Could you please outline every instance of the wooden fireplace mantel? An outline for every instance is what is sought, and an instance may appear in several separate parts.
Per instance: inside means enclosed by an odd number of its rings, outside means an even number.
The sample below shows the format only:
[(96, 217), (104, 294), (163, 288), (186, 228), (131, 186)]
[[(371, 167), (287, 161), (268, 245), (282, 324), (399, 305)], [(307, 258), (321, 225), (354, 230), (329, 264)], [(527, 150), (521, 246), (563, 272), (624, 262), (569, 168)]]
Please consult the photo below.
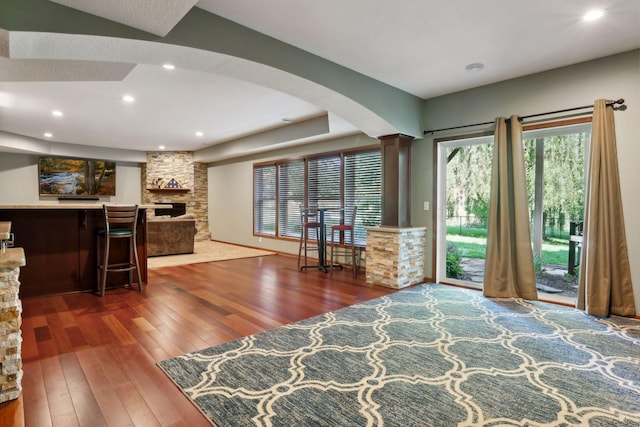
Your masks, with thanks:
[(147, 191), (154, 193), (168, 193), (172, 192), (173, 193), (185, 193), (191, 191), (191, 189), (185, 188), (147, 188)]

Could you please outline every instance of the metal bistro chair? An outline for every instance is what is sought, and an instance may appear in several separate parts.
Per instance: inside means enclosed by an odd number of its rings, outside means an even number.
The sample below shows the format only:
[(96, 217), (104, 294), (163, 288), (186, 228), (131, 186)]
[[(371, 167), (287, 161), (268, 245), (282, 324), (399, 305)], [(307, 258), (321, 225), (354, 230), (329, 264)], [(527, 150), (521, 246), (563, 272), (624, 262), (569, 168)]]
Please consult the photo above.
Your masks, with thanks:
[[(301, 270), (308, 268), (318, 268), (318, 264), (309, 265), (307, 260), (309, 251), (314, 251), (318, 253), (318, 258), (320, 259), (319, 253), (321, 246), (321, 226), (319, 216), (319, 211), (315, 208), (300, 206), (300, 213), (301, 225), (300, 240), (298, 258), (298, 268)], [(309, 237), (309, 233), (311, 230), (315, 230), (316, 238), (315, 242), (311, 243)], [(304, 264), (301, 265), (302, 253), (304, 250)]]
[[(136, 270), (139, 292), (143, 291), (142, 279), (139, 267), (139, 261), (136, 236), (137, 232), (138, 206), (111, 206), (103, 205), (103, 209), (105, 221), (105, 228), (98, 231), (97, 271), (98, 273), (98, 284), (100, 296), (104, 296), (108, 272), (129, 272), (129, 286), (133, 289), (133, 270)], [(127, 239), (129, 244), (128, 254), (128, 261), (115, 262), (110, 263), (111, 239)]]
[[(345, 257), (350, 255), (352, 268), (354, 277), (357, 275), (360, 261), (360, 249), (355, 246), (355, 235), (354, 231), (357, 212), (357, 206), (355, 206), (352, 211), (350, 217), (350, 222), (331, 226), (331, 240), (330, 263), (330, 271), (332, 271), (334, 266), (334, 251), (337, 256), (343, 255)], [(341, 236), (344, 232), (344, 244), (341, 244)], [(348, 243), (346, 237), (346, 232), (349, 232), (350, 237)], [(337, 240), (334, 232), (338, 232)]]

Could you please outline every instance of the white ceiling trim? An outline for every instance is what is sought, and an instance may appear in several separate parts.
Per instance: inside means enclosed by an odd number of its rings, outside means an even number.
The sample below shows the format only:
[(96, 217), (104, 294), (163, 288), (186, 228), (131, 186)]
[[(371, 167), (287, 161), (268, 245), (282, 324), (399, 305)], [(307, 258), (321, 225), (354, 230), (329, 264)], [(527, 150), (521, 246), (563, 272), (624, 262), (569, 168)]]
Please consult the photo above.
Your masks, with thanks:
[(97, 158), (125, 162), (137, 162), (142, 163), (146, 162), (146, 153), (142, 151), (100, 147), (47, 141), (22, 135), (18, 135), (7, 132), (0, 131), (0, 152), (24, 153), (37, 155), (68, 156), (74, 157)]
[(298, 140), (316, 135), (325, 134), (329, 132), (329, 125), (328, 114), (295, 123), (288, 126), (280, 127), (246, 137), (220, 144), (200, 150), (195, 156), (195, 160), (205, 162), (219, 161), (241, 156), (249, 153), (262, 152), (272, 150), (274, 145), (284, 142)]
[(87, 81), (122, 81), (133, 69), (136, 64), (111, 62), (56, 60), (9, 59), (0, 56), (0, 81), (5, 82), (57, 82), (66, 81), (70, 82)]
[(197, 0), (94, 0), (90, 1), (82, 0), (50, 0), (52, 2), (120, 23), (144, 31), (163, 37), (167, 35), (171, 30), (186, 14), (196, 4)]

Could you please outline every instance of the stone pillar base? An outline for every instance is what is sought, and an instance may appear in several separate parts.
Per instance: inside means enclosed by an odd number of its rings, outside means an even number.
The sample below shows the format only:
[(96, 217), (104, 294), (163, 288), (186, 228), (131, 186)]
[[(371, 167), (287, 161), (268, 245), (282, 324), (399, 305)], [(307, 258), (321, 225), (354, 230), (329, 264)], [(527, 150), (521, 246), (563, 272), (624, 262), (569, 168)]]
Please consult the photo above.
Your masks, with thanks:
[(386, 227), (367, 227), (366, 262), (366, 282), (372, 284), (398, 289), (424, 282), (424, 262), (426, 239), (426, 227)]
[(23, 376), (21, 354), (22, 337), (21, 336), (22, 306), (19, 296), (19, 288), (20, 284), (18, 280), (20, 270), (19, 266), (25, 265), (23, 248), (10, 248), (0, 254), (0, 403), (18, 398), (22, 392), (21, 381)]

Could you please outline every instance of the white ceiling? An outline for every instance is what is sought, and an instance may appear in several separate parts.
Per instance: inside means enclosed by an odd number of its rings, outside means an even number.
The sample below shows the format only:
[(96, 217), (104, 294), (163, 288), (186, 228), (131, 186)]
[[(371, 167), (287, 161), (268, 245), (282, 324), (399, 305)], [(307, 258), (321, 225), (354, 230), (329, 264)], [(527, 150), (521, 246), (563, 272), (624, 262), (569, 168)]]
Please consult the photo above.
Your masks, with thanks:
[[(52, 132), (58, 141), (126, 149), (136, 147), (145, 151), (155, 151), (161, 144), (172, 150), (195, 150), (272, 127), (276, 124), (283, 124), (281, 118), (300, 119), (323, 113), (317, 107), (288, 95), (250, 83), (200, 71), (184, 69), (166, 70), (159, 66), (141, 64), (134, 67), (122, 81), (0, 82), (0, 92), (6, 93), (4, 103), (12, 106), (0, 118), (2, 130), (13, 133), (42, 137), (42, 132)], [(134, 94), (136, 101), (128, 104), (121, 101), (124, 94)], [(54, 110), (63, 111), (63, 117), (55, 117), (48, 113)], [(0, 65), (9, 60), (0, 58)], [(195, 136), (199, 130), (204, 136)]]
[[(581, 62), (640, 47), (640, 0), (631, 0), (342, 0), (305, 1), (295, 0), (274, 0), (258, 2), (251, 0), (199, 0), (199, 7), (423, 98), (427, 98)], [(607, 16), (596, 22), (588, 23), (582, 22), (582, 15), (593, 8), (604, 8)], [(480, 73), (469, 73), (464, 69), (468, 64), (480, 62), (487, 67)]]
[[(393, 0), (325, 0), (321, 1), (285, 0), (139, 0), (51, 0), (58, 3), (161, 36), (166, 35), (193, 6), (223, 17), (425, 99), (470, 88), (640, 48), (640, 0)], [(272, 89), (210, 72), (185, 69), (165, 70), (161, 66), (115, 62), (25, 60), (0, 58), (0, 130), (43, 140), (43, 132), (51, 132), (56, 142), (152, 151), (163, 145), (172, 150), (195, 150), (284, 125), (282, 118), (300, 121), (326, 113), (321, 107)], [(304, 143), (357, 132), (356, 127), (329, 111), (330, 133), (316, 137), (303, 139)], [(592, 23), (583, 22), (581, 16), (595, 6), (606, 10), (603, 18)], [(486, 65), (481, 72), (467, 72), (464, 67), (477, 61)], [(120, 98), (128, 92), (136, 96), (136, 102), (125, 105)], [(52, 117), (49, 112), (54, 109), (63, 110), (64, 117)], [(202, 131), (205, 135), (197, 137), (195, 131)], [(50, 81), (60, 74), (60, 81)]]

